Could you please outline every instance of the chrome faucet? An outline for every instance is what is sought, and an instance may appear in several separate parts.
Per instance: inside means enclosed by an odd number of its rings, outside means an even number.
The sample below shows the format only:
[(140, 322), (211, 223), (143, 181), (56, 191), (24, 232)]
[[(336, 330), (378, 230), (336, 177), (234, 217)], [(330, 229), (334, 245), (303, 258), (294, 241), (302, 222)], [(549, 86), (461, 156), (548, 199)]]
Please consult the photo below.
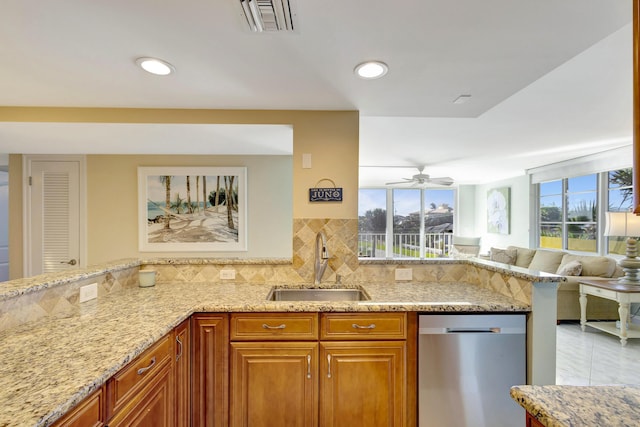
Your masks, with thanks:
[(316, 236), (315, 249), (314, 276), (314, 284), (320, 284), (328, 263), (329, 258), (329, 254), (326, 245), (326, 236), (323, 231), (319, 231)]

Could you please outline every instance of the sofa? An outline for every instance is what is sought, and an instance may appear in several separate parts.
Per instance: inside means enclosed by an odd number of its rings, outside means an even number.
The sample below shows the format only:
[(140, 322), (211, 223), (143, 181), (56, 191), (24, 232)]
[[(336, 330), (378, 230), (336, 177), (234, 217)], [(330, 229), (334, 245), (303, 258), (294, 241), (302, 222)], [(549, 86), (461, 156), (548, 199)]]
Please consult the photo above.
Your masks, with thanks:
[[(577, 255), (562, 251), (542, 249), (533, 249), (514, 246), (510, 246), (505, 249), (491, 248), (489, 255), (490, 260), (529, 269), (560, 275), (566, 278), (567, 282), (561, 282), (558, 289), (557, 304), (557, 320), (580, 320), (579, 287), (580, 280), (613, 278), (622, 276), (623, 272), (616, 260), (610, 257), (595, 255)], [(619, 319), (617, 302), (601, 298), (589, 297), (587, 307), (587, 319), (592, 320), (612, 320)]]

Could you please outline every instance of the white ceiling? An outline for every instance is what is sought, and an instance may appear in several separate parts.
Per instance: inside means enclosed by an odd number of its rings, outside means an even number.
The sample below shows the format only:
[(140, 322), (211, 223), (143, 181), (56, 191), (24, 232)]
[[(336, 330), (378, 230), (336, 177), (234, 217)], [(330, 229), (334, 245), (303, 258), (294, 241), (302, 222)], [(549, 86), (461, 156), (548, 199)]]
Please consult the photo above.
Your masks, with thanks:
[[(0, 22), (0, 106), (286, 109), (353, 109), (361, 111), (360, 168), (360, 186), (378, 185), (414, 174), (415, 170), (383, 167), (427, 165), (425, 172), (435, 176), (451, 176), (459, 183), (483, 183), (523, 174), (527, 169), (632, 143), (632, 72), (631, 1), (625, 0), (366, 0), (295, 0), (297, 30), (293, 33), (257, 34), (246, 29), (236, 0), (185, 0), (178, 2), (155, 0), (67, 0), (59, 3), (34, 0), (4, 0)], [(134, 131), (139, 152), (214, 152), (208, 140), (223, 133), (237, 153), (260, 151), (261, 141), (288, 129), (248, 131), (246, 145), (242, 133), (201, 125), (139, 125), (59, 124), (21, 125), (0, 122), (0, 152), (124, 152), (116, 141), (130, 141)], [(169, 77), (150, 76), (134, 66), (135, 58), (154, 55), (172, 63), (178, 71)], [(357, 63), (374, 58), (388, 63), (390, 72), (380, 80), (360, 81), (351, 72)], [(281, 154), (283, 146), (275, 140), (261, 150)], [(451, 102), (461, 94), (473, 95), (467, 104), (458, 105)], [(178, 149), (170, 149), (173, 135), (181, 141)]]

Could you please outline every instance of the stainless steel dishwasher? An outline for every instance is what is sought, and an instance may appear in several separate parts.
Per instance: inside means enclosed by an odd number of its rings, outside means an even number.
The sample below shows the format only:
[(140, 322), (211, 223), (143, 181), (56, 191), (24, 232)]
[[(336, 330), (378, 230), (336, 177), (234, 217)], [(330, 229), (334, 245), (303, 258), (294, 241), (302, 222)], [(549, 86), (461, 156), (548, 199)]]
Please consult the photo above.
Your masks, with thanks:
[(525, 424), (524, 409), (511, 399), (509, 392), (511, 385), (526, 384), (526, 319), (524, 314), (472, 314), (466, 315), (427, 314), (419, 316), (418, 371), (419, 427), (511, 427)]

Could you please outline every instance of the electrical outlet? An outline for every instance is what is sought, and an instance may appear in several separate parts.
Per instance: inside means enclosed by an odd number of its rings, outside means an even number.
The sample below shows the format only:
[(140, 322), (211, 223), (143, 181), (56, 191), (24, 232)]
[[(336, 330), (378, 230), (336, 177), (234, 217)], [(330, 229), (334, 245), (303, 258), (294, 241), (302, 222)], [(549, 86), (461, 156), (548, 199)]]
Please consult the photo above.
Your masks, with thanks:
[(396, 268), (395, 271), (395, 280), (412, 280), (412, 268)]
[(98, 298), (98, 287), (97, 283), (93, 283), (88, 285), (80, 287), (79, 298), (79, 302), (81, 303)]
[(222, 269), (224, 270), (220, 270), (220, 279), (226, 280), (230, 280), (235, 279), (236, 275), (236, 271), (233, 269)]

